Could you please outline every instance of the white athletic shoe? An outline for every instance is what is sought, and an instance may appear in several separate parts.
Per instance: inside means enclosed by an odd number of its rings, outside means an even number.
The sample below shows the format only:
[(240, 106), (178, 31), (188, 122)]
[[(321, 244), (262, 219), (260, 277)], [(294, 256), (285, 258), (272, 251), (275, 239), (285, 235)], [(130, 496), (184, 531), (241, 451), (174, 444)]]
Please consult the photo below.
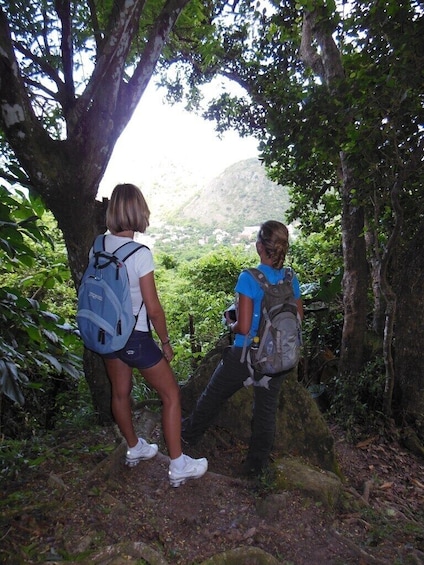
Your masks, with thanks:
[(184, 464), (182, 469), (173, 469), (172, 463), (170, 464), (168, 473), (170, 485), (173, 487), (178, 487), (185, 483), (188, 479), (196, 479), (202, 477), (206, 472), (208, 468), (208, 463), (207, 458), (193, 459), (186, 455), (183, 455), (184, 459)]
[(138, 438), (138, 443), (133, 447), (127, 449), (125, 463), (127, 466), (132, 467), (136, 466), (140, 461), (148, 460), (156, 456), (158, 452), (158, 448), (157, 444), (148, 444), (143, 438)]

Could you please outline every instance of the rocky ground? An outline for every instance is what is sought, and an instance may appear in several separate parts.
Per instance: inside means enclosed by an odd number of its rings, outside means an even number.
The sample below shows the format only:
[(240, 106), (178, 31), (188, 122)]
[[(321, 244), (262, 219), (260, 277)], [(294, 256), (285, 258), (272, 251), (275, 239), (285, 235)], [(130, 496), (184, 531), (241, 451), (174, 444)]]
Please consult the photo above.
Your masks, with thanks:
[[(289, 565), (424, 564), (424, 461), (409, 453), (395, 441), (388, 441), (379, 436), (371, 437), (356, 445), (349, 444), (339, 428), (332, 426), (338, 460), (345, 479), (343, 496), (337, 508), (330, 510), (299, 492), (274, 492), (272, 479), (257, 482), (241, 479), (239, 474), (246, 447), (220, 434), (219, 430), (211, 433), (214, 441), (187, 452), (193, 456), (208, 455), (209, 471), (203, 478), (173, 489), (167, 483), (167, 457), (163, 454), (130, 470), (122, 464), (123, 445), (117, 449), (114, 429), (69, 430), (54, 437), (41, 457), (35, 459), (30, 447), (22, 456), (23, 464), (12, 473), (3, 468), (0, 523), (0, 562), (11, 565), (25, 563), (88, 563), (104, 564), (133, 563), (197, 565), (219, 553), (241, 548), (245, 557), (231, 562), (243, 564), (278, 563)], [(152, 429), (152, 438), (161, 441), (160, 428)], [(213, 563), (231, 563), (222, 557)], [(267, 561), (261, 560), (265, 554), (274, 557)]]

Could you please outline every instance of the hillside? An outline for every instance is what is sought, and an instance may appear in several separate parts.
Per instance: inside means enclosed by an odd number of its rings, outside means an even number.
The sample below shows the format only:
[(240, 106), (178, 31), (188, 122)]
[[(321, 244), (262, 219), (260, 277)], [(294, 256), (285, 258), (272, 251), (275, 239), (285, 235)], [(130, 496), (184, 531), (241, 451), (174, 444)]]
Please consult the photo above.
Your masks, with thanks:
[(245, 226), (257, 225), (269, 218), (284, 220), (288, 204), (287, 189), (267, 179), (264, 167), (256, 158), (237, 162), (223, 171), (220, 175), (208, 183), (201, 185), (186, 171), (182, 171), (175, 167), (172, 171), (172, 178), (169, 177), (168, 169), (157, 171), (155, 180), (148, 186), (142, 187), (152, 213), (152, 225), (188, 225), (200, 228), (219, 227), (230, 232), (241, 232)]
[(248, 159), (236, 163), (225, 170), (211, 182), (204, 187), (184, 205), (180, 208), (174, 218), (178, 218), (205, 226), (218, 226), (223, 229), (230, 231), (252, 225), (257, 225), (269, 218), (284, 220), (288, 204), (287, 189), (278, 185), (267, 178), (263, 165), (256, 159)]
[(174, 162), (165, 162), (153, 170), (149, 170), (148, 180), (137, 183), (140, 187), (148, 203), (151, 214), (150, 222), (152, 226), (159, 226), (169, 221), (169, 216), (173, 214), (180, 209), (181, 205), (198, 193), (202, 186), (202, 181), (191, 171)]

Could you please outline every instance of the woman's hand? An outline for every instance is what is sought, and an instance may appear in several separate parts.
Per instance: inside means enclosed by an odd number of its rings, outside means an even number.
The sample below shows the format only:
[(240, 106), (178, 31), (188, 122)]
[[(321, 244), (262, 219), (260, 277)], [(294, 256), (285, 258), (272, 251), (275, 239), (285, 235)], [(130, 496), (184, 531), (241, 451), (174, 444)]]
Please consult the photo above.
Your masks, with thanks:
[(174, 355), (173, 349), (170, 342), (168, 341), (167, 343), (163, 344), (162, 345), (162, 349), (165, 359), (169, 362), (173, 359)]

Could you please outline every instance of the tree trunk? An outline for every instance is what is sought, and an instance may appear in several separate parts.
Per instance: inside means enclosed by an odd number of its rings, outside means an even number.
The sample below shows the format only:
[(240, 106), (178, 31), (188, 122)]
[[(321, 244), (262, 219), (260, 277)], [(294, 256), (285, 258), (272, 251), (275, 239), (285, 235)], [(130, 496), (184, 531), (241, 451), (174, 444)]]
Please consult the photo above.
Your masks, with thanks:
[(343, 175), (342, 196), (342, 235), (344, 266), (343, 286), (344, 318), (341, 349), (340, 364), (339, 368), (341, 374), (354, 374), (359, 372), (363, 364), (364, 342), (366, 327), (368, 277), (364, 231), (364, 212), (362, 207), (358, 207), (353, 200), (352, 190), (355, 185), (345, 154), (341, 153), (341, 159)]
[[(53, 212), (64, 237), (68, 253), (68, 259), (76, 290), (78, 289), (80, 280), (87, 264), (89, 250), (93, 242), (95, 236), (106, 231), (105, 216), (108, 200), (87, 202), (86, 198), (75, 199), (64, 196), (63, 200), (49, 199), (48, 206)], [(85, 349), (83, 357), (83, 364), (85, 377), (90, 390), (93, 407), (100, 425), (108, 425), (112, 423), (111, 404), (111, 393), (110, 384), (103, 361), (99, 355)], [(74, 195), (79, 189), (66, 174), (63, 179), (68, 179), (70, 185), (68, 189), (62, 184), (59, 195)]]
[(399, 271), (401, 275), (397, 285), (396, 339), (395, 344), (395, 372), (399, 386), (400, 424), (414, 427), (423, 442), (424, 439), (424, 382), (423, 359), (424, 327), (423, 321), (424, 315), (424, 279), (422, 275), (424, 268), (424, 255), (423, 251), (424, 221), (405, 252), (399, 256)]
[[(366, 325), (367, 296), (368, 280), (364, 231), (364, 210), (353, 201), (353, 191), (356, 187), (354, 175), (348, 164), (347, 155), (341, 150), (340, 157), (342, 176), (342, 234), (344, 265), (343, 287), (344, 295), (344, 322), (341, 349), (340, 370), (341, 374), (355, 374), (362, 368)], [(302, 60), (328, 85), (330, 96), (342, 96), (340, 86), (344, 81), (344, 72), (340, 52), (332, 36), (333, 31), (324, 13), (325, 8), (318, 8), (314, 11), (305, 13), (303, 22), (300, 52)], [(313, 39), (320, 46), (320, 52), (317, 51)], [(349, 124), (350, 117), (346, 114), (345, 125)]]
[(113, 423), (113, 419), (111, 409), (111, 389), (110, 382), (108, 378), (102, 358), (98, 355), (85, 349), (83, 358), (85, 375), (90, 391), (95, 414), (100, 425), (109, 425)]

